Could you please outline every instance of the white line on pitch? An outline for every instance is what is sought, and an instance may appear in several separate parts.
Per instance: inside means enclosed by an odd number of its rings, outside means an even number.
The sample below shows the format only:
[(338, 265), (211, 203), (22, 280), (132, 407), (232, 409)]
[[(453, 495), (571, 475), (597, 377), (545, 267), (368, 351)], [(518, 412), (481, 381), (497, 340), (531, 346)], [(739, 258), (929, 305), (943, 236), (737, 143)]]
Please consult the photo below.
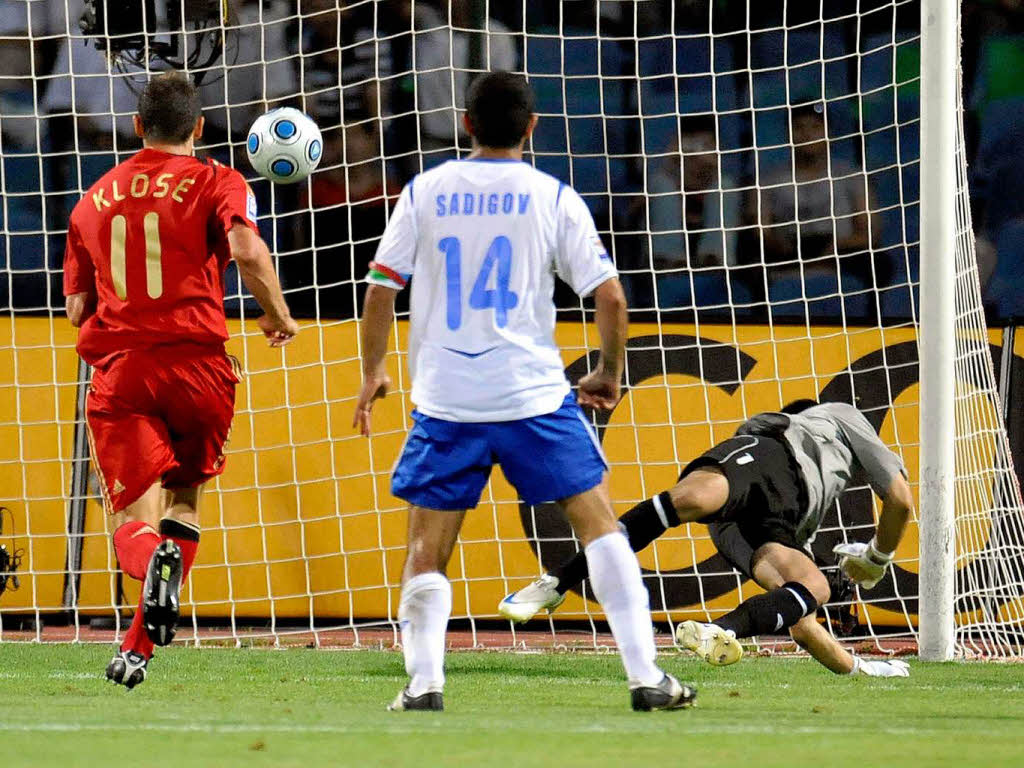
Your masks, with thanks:
[[(1024, 685), (996, 685), (958, 682), (947, 685), (916, 682), (912, 679), (893, 682), (872, 681), (868, 683), (874, 690), (889, 691), (909, 690), (926, 691), (976, 691), (1006, 693), (1019, 693), (1024, 691)], [(53, 671), (43, 675), (27, 672), (0, 671), (0, 679), (26, 680), (43, 678), (62, 680), (88, 680), (105, 681), (102, 672), (81, 672)], [(791, 683), (774, 683), (745, 680), (705, 680), (698, 682), (698, 688), (747, 689), (790, 689)], [(367, 682), (371, 680), (371, 676), (355, 674), (351, 675), (298, 675), (289, 678), (286, 682), (303, 683)], [(579, 684), (584, 678), (588, 684), (601, 684), (616, 685), (617, 681), (567, 676), (544, 677), (543, 684)], [(175, 681), (205, 682), (209, 679), (205, 675), (176, 672), (172, 675)], [(244, 674), (231, 676), (233, 681), (252, 682), (267, 680), (274, 676)], [(536, 678), (529, 676), (507, 675), (508, 680), (521, 680), (525, 683), (536, 682)], [(395, 682), (401, 678), (396, 674)]]
[[(0, 722), (0, 732), (53, 733), (113, 732), (137, 731), (222, 734), (258, 734), (271, 733), (294, 734), (349, 734), (391, 732), (403, 733), (436, 732), (436, 728), (411, 727), (405, 724), (384, 722), (389, 716), (381, 712), (381, 720), (361, 726), (352, 727), (335, 725), (263, 724), (134, 723), (129, 727), (115, 723), (78, 723), (56, 722), (20, 723)], [(849, 730), (843, 727), (816, 726), (777, 727), (770, 725), (716, 724), (687, 724), (686, 733), (787, 735), (798, 734), (848, 734)], [(559, 726), (558, 733), (619, 733), (621, 729), (608, 725), (593, 724), (581, 726)], [(944, 728), (923, 729), (906, 727), (873, 728), (874, 733), (898, 735), (945, 732)], [(490, 730), (488, 725), (471, 726), (449, 723), (445, 722), (445, 732), (477, 732)]]

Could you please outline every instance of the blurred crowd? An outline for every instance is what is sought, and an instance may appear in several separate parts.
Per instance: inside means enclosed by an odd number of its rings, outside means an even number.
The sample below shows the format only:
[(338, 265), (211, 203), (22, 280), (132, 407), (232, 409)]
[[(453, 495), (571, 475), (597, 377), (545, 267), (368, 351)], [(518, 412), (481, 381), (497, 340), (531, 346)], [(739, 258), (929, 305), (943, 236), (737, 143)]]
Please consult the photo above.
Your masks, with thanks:
[[(311, 181), (286, 188), (255, 180), (264, 234), (275, 246), (289, 302), (298, 316), (353, 317), (360, 297), (360, 283), (398, 192), (414, 174), (469, 150), (458, 113), (472, 72), (489, 68), (527, 72), (542, 116), (527, 160), (573, 185), (587, 201), (615, 257), (634, 308), (688, 311), (754, 321), (767, 317), (851, 322), (909, 318), (916, 303), (917, 264), (919, 4), (887, 0), (654, 0), (650, 2), (500, 3), (469, 0), (242, 0), (235, 2), (230, 45), (203, 79), (207, 124), (203, 151), (252, 175), (243, 150), (248, 125), (268, 107), (293, 104), (314, 117), (324, 132), (324, 159)], [(0, 305), (28, 309), (60, 306), (59, 277), (66, 217), (84, 188), (139, 145), (130, 127), (139, 72), (115, 67), (78, 30), (83, 0), (13, 0), (0, 11), (0, 115), (5, 251), (0, 257)], [(1024, 314), (1024, 140), (1024, 0), (976, 0), (963, 3), (963, 78), (971, 194), (979, 267), (988, 312), (1001, 320)], [(233, 275), (228, 288), (230, 309), (246, 308)]]

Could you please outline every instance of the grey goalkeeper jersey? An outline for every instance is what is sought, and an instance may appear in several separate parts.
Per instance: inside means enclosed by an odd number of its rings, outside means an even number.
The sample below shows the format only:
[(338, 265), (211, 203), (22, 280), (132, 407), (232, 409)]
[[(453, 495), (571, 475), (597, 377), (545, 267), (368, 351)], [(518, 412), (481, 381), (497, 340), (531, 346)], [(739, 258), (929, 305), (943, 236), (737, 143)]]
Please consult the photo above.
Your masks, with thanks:
[(800, 467), (808, 498), (808, 507), (797, 527), (796, 538), (802, 544), (812, 540), (826, 511), (851, 483), (858, 485), (866, 482), (877, 495), (884, 498), (896, 474), (907, 474), (901, 459), (886, 447), (864, 415), (853, 406), (845, 403), (824, 403), (793, 415), (766, 413), (756, 415), (739, 428), (737, 434), (778, 434), (780, 430)]

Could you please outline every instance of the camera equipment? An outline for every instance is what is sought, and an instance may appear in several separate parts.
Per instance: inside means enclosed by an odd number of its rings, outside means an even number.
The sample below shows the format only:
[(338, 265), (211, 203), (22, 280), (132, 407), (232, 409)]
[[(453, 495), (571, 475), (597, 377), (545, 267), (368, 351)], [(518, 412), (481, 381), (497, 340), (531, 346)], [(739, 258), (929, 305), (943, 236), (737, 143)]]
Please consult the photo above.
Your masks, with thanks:
[(23, 558), (24, 550), (18, 547), (15, 540), (14, 523), (13, 513), (7, 507), (0, 507), (0, 536), (3, 536), (3, 517), (5, 512), (11, 518), (11, 550), (5, 545), (0, 543), (0, 597), (5, 592), (10, 582), (12, 591), (17, 590), (20, 586), (20, 580), (16, 574)]
[(87, 0), (79, 25), (85, 35), (93, 38), (96, 49), (106, 51), (118, 68), (127, 73), (134, 68), (146, 70), (156, 61), (175, 69), (185, 69), (193, 73), (196, 83), (200, 84), (212, 65), (232, 46), (233, 37), (225, 27), (231, 23), (229, 0)]

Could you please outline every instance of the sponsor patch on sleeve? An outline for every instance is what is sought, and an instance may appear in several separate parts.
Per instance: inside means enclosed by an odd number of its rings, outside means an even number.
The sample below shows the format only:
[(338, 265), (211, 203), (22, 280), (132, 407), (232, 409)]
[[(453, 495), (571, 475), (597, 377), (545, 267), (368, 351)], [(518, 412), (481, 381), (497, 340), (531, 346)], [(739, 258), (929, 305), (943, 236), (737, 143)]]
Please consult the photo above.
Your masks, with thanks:
[(603, 261), (612, 261), (604, 246), (599, 236), (595, 234), (591, 240), (591, 245), (594, 255)]
[(247, 216), (254, 225), (257, 221), (257, 204), (255, 196), (251, 188), (250, 189), (247, 184), (247, 195), (246, 208)]

